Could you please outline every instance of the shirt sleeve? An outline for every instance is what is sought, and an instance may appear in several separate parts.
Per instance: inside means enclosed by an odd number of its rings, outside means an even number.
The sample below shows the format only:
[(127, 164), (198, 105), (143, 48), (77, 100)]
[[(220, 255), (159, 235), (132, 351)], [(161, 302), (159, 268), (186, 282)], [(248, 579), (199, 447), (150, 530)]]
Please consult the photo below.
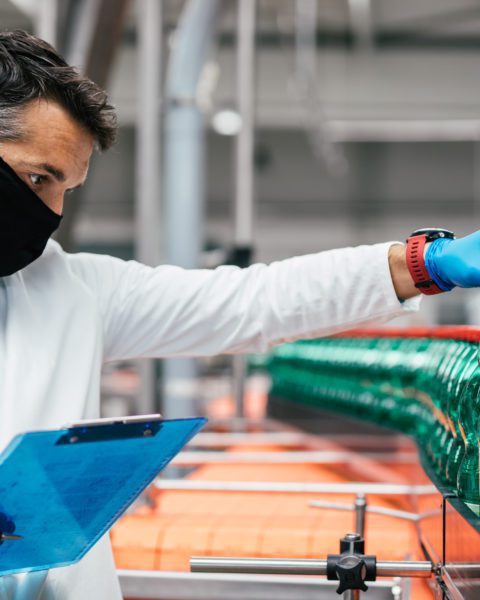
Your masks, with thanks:
[(97, 297), (103, 322), (105, 361), (143, 357), (203, 356), (225, 353), (262, 352), (281, 342), (326, 335), (358, 326), (386, 320), (417, 308), (419, 299), (415, 298), (402, 303), (396, 298), (388, 263), (388, 250), (392, 243), (328, 251), (284, 260), (267, 265), (257, 264), (245, 269), (225, 265), (214, 270), (186, 270), (173, 266), (148, 267), (133, 261), (127, 262), (108, 256), (85, 254), (68, 255), (72, 267)]

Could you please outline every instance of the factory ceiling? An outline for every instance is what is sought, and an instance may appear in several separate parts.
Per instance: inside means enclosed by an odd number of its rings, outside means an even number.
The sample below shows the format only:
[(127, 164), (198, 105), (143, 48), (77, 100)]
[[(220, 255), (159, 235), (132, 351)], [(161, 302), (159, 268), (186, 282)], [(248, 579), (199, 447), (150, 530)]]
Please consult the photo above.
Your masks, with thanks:
[[(480, 4), (472, 0), (377, 0), (334, 0), (327, 2), (319, 0), (299, 0), (298, 4), (306, 6), (314, 4), (317, 22), (317, 40), (319, 45), (326, 45), (354, 47), (359, 35), (368, 34), (375, 48), (384, 49), (400, 47), (462, 49), (476, 48), (480, 46)], [(258, 0), (258, 41), (260, 45), (272, 46), (293, 41), (296, 2), (292, 0)], [(37, 0), (0, 0), (0, 22), (3, 29), (21, 28), (32, 29), (32, 22), (40, 4)], [(224, 0), (225, 5), (219, 28), (219, 41), (225, 45), (234, 44), (236, 5), (235, 0)], [(164, 0), (166, 29), (175, 29), (185, 0)], [(135, 40), (135, 2), (131, 2), (130, 16), (125, 34), (125, 41), (133, 44)]]

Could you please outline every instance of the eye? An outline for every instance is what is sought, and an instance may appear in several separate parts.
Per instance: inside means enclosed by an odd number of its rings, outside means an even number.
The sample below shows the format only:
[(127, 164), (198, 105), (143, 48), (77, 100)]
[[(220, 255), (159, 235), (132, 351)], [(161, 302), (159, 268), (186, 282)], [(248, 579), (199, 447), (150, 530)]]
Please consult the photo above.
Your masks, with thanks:
[(29, 179), (33, 186), (38, 186), (42, 184), (46, 181), (47, 177), (43, 175), (35, 174), (29, 174)]

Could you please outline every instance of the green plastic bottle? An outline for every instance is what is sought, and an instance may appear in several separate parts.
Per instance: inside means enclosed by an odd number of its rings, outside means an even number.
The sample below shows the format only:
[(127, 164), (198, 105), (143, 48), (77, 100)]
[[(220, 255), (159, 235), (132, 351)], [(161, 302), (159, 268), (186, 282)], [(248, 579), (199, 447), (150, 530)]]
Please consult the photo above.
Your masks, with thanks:
[(469, 351), (463, 360), (464, 364), (463, 370), (449, 391), (447, 401), (447, 416), (451, 434), (444, 451), (447, 458), (445, 466), (446, 482), (453, 487), (457, 486), (456, 485), (459, 467), (463, 459), (464, 445), (459, 424), (459, 413), (461, 400), (464, 390), (472, 378), (480, 375), (478, 360), (478, 348), (476, 344), (470, 344)]
[(451, 365), (454, 355), (457, 350), (454, 344), (441, 340), (432, 340), (429, 352), (429, 358), (423, 369), (418, 371), (416, 382), (418, 400), (422, 403), (424, 409), (425, 437), (419, 440), (424, 448), (431, 463), (436, 464), (441, 447), (440, 438), (444, 430), (445, 417), (440, 409), (439, 391), (444, 384), (443, 379), (445, 373)]
[(456, 430), (452, 420), (452, 411), (456, 411), (457, 399), (461, 388), (472, 372), (472, 364), (475, 369), (476, 349), (471, 343), (460, 341), (456, 344), (458, 349), (451, 364), (444, 376), (442, 387), (438, 391), (440, 409), (444, 418), (442, 432), (438, 439), (439, 444), (438, 449), (437, 461), (439, 473), (443, 481), (455, 485), (456, 478), (449, 480), (448, 471), (448, 463), (450, 459), (450, 454), (455, 443)]
[(458, 425), (465, 447), (462, 461), (458, 469), (457, 484), (458, 494), (476, 515), (480, 517), (480, 485), (479, 454), (480, 398), (480, 378), (477, 373), (464, 388), (460, 401)]
[(480, 424), (480, 371), (477, 345), (465, 341), (429, 338), (377, 337), (341, 337), (286, 344), (274, 350), (269, 365), (272, 381), (272, 394), (288, 400), (372, 422), (415, 436), (440, 478), (458, 491), (475, 512), (479, 512), (480, 500), (478, 428)]

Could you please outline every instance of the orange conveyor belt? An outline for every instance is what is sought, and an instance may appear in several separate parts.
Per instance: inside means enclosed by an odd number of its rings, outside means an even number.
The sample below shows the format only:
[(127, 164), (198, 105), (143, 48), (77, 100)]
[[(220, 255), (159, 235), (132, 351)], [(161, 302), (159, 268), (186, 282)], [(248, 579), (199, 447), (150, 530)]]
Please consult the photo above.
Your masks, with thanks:
[[(243, 493), (223, 491), (161, 490), (151, 488), (149, 492), (150, 503), (123, 517), (114, 527), (111, 534), (117, 568), (174, 571), (188, 571), (190, 556), (209, 556), (319, 558), (338, 551), (339, 538), (352, 530), (354, 517), (351, 513), (328, 509), (317, 510), (309, 506), (309, 500), (324, 500), (343, 503), (352, 502), (352, 495), (289, 493)], [(336, 465), (300, 464), (212, 464), (199, 467), (187, 479), (200, 481), (325, 482), (349, 482), (348, 476), (343, 476)], [(418, 541), (416, 529), (413, 523), (382, 515), (368, 514), (366, 520), (366, 551), (382, 560), (424, 560)], [(368, 504), (404, 510), (413, 510), (408, 497), (368, 495)], [(431, 600), (433, 596), (425, 582), (414, 582), (414, 600)], [(396, 472), (396, 481), (401, 477), (408, 483), (406, 474)], [(283, 448), (269, 447), (272, 452)], [(253, 450), (242, 446), (240, 451)]]

